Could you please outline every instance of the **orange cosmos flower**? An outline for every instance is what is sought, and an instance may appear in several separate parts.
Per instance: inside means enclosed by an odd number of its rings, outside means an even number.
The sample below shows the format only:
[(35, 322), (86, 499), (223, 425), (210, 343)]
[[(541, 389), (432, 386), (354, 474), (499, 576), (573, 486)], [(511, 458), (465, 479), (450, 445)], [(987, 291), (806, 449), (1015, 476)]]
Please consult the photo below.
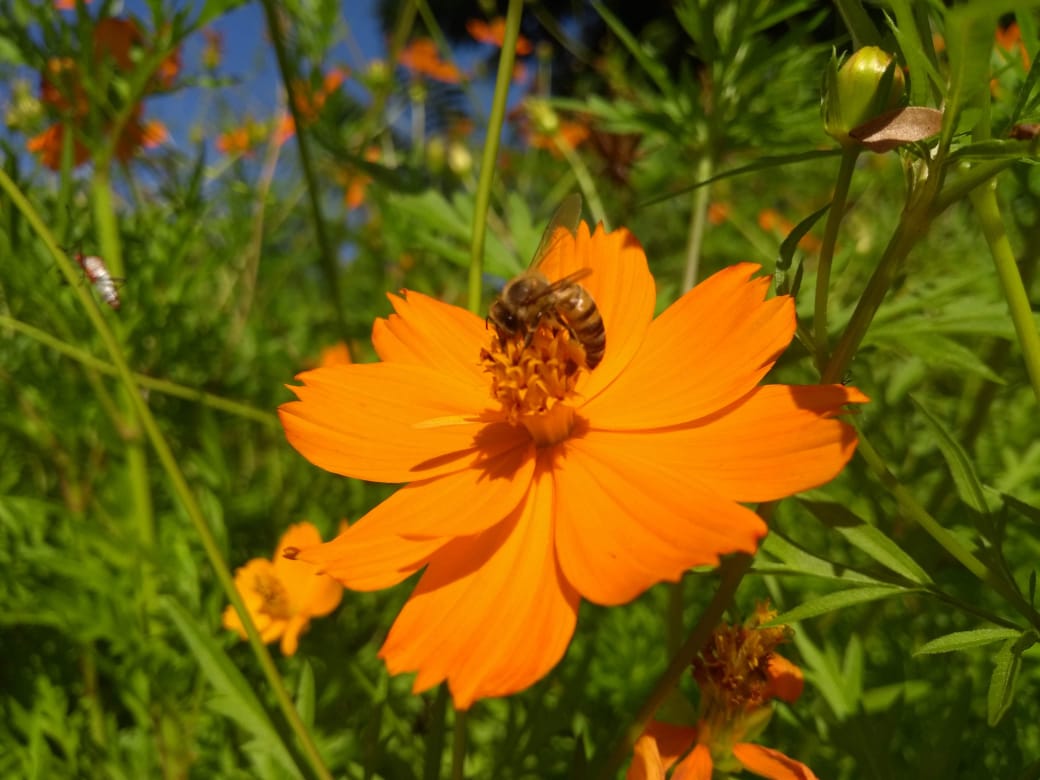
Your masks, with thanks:
[(402, 66), (418, 74), (425, 75), (435, 80), (447, 83), (458, 83), (461, 79), (462, 74), (456, 65), (441, 59), (434, 41), (428, 38), (416, 38), (400, 53), (398, 60)]
[(408, 484), (330, 543), (300, 551), (300, 557), (357, 590), (389, 587), (426, 568), (380, 651), (391, 673), (416, 671), (416, 692), (448, 680), (457, 708), (468, 708), (476, 698), (515, 693), (540, 679), (560, 660), (570, 642), (581, 598), (603, 605), (625, 604), (659, 581), (677, 581), (692, 566), (717, 564), (724, 553), (753, 552), (767, 528), (759, 517), (740, 503), (775, 499), (825, 483), (840, 471), (856, 447), (853, 429), (833, 418), (848, 403), (867, 400), (848, 386), (757, 386), (795, 334), (794, 302), (787, 296), (763, 301), (770, 281), (750, 278), (759, 266), (746, 263), (723, 270), (689, 292), (654, 320), (655, 289), (642, 248), (625, 229), (609, 233), (581, 224), (574, 236), (562, 230), (539, 268), (552, 280), (589, 268), (581, 283), (596, 301), (607, 335), (605, 357), (594, 371), (584, 369), (584, 351), (557, 317), (545, 317), (531, 338), (501, 339), (482, 317), (412, 291), (390, 298), (396, 313), (374, 323), (373, 343), (382, 363), (321, 367), (299, 375), (298, 400), (281, 406), (280, 416), (290, 443), (314, 464), (336, 473), (370, 481)]
[[(342, 586), (333, 579), (320, 573), (314, 565), (285, 558), (287, 551), (322, 543), (316, 527), (306, 521), (291, 526), (282, 537), (272, 560), (254, 559), (236, 571), (235, 584), (264, 642), (269, 643), (281, 637), (280, 649), (284, 655), (291, 656), (297, 651), (299, 635), (308, 628), (311, 618), (325, 616), (337, 608), (342, 596)], [(223, 615), (224, 628), (238, 632), (243, 639), (247, 636), (236, 609), (229, 605)]]
[(788, 639), (787, 627), (758, 628), (775, 614), (761, 604), (747, 626), (720, 626), (713, 633), (710, 641), (693, 665), (693, 674), (700, 689), (700, 719), (696, 727), (674, 725), (658, 721), (651, 722), (635, 745), (626, 780), (664, 780), (667, 771), (676, 764), (673, 780), (711, 780), (715, 768), (728, 775), (742, 768), (772, 780), (817, 780), (812, 771), (803, 764), (775, 750), (745, 741), (758, 735), (765, 727), (772, 713), (771, 700), (777, 698), (792, 703), (800, 697), (804, 680), (800, 669), (775, 651), (776, 646)]
[[(478, 42), (492, 45), (502, 48), (504, 43), (505, 25), (505, 17), (497, 17), (489, 22), (478, 19), (471, 19), (467, 21), (466, 28), (472, 38)], [(531, 42), (522, 35), (518, 37), (515, 49), (516, 54), (523, 56), (531, 53), (533, 49)]]

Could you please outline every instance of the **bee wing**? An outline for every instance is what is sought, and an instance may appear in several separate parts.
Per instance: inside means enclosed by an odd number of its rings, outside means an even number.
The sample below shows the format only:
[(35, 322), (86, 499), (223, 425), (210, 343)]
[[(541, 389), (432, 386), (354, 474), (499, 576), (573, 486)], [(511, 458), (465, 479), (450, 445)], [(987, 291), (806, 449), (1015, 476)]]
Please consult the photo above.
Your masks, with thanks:
[(561, 237), (559, 232), (562, 228), (572, 234), (576, 231), (581, 216), (582, 206), (582, 199), (580, 194), (572, 193), (564, 199), (553, 215), (544, 231), (537, 249), (530, 264), (530, 269), (536, 269)]

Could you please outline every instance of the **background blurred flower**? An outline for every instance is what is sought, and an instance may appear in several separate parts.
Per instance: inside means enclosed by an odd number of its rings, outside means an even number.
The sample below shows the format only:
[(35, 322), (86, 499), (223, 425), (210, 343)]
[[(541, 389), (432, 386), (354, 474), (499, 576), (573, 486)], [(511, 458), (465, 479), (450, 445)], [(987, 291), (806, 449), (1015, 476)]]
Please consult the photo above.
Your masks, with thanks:
[(546, 317), (531, 339), (502, 340), (482, 317), (416, 293), (390, 297), (397, 314), (375, 323), (372, 341), (383, 362), (321, 368), (299, 375), (298, 400), (279, 409), (289, 442), (313, 463), (336, 473), (371, 481), (408, 484), (330, 543), (302, 550), (301, 558), (360, 591), (389, 587), (426, 568), (380, 651), (391, 673), (417, 671), (416, 692), (448, 680), (457, 708), (468, 708), (476, 698), (513, 693), (537, 681), (560, 660), (571, 638), (581, 597), (606, 606), (626, 603), (659, 581), (677, 581), (692, 566), (717, 564), (722, 553), (754, 551), (767, 528), (759, 517), (738, 502), (776, 499), (826, 482), (841, 470), (855, 448), (854, 430), (833, 418), (846, 403), (867, 400), (857, 389), (841, 386), (756, 386), (791, 340), (795, 329), (794, 303), (787, 296), (763, 301), (770, 280), (748, 278), (759, 268), (749, 263), (728, 268), (700, 284), (652, 322), (656, 295), (643, 251), (626, 230), (591, 233), (583, 223), (575, 236), (562, 231), (540, 267), (551, 280), (588, 268), (583, 284), (597, 303), (607, 334), (606, 356), (594, 372), (580, 367), (584, 351), (563, 325)]
[[(254, 559), (236, 571), (235, 584), (264, 642), (268, 643), (280, 638), (282, 654), (290, 656), (296, 653), (299, 635), (306, 630), (312, 618), (325, 616), (337, 607), (342, 597), (342, 586), (332, 578), (318, 572), (317, 567), (302, 561), (292, 560), (285, 557), (287, 551), (319, 544), (321, 539), (317, 529), (307, 521), (290, 526), (280, 541), (272, 560)], [(243, 639), (247, 637), (237, 611), (229, 604), (223, 615), (224, 628), (238, 632)]]
[[(122, 109), (120, 105), (92, 106), (89, 102), (79, 65), (72, 57), (50, 58), (41, 76), (40, 93), (42, 103), (61, 116), (58, 122), (27, 141), (27, 149), (39, 155), (42, 163), (53, 170), (59, 168), (65, 132), (73, 132), (73, 163), (78, 166), (89, 159), (91, 152), (80, 136), (95, 107), (106, 124)], [(132, 72), (135, 65), (132, 49), (143, 45), (143, 36), (134, 20), (106, 17), (97, 21), (92, 32), (92, 66), (97, 69), (112, 67), (118, 72), (126, 74)], [(169, 138), (166, 129), (159, 121), (142, 121), (143, 106), (138, 102), (121, 128), (115, 151), (117, 159), (126, 162), (139, 148), (152, 148)], [(150, 82), (148, 92), (171, 87), (180, 69), (180, 55), (178, 49), (164, 58)]]
[(406, 48), (400, 52), (398, 61), (401, 66), (417, 74), (424, 75), (441, 82), (448, 83), (457, 83), (461, 81), (462, 74), (456, 65), (441, 59), (434, 41), (428, 38), (416, 38), (410, 42)]
[[(478, 19), (471, 19), (466, 22), (466, 29), (474, 40), (502, 48), (504, 42), (505, 26), (505, 17), (497, 17), (488, 22)], [(517, 54), (522, 56), (530, 54), (533, 49), (531, 42), (521, 34), (517, 40), (515, 50)]]

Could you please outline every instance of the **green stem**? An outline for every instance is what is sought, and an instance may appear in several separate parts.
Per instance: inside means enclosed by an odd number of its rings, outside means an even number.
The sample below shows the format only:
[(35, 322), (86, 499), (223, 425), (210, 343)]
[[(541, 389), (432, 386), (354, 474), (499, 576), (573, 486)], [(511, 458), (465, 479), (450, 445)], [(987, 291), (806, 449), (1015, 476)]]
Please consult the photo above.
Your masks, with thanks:
[[(134, 372), (132, 375), (137, 386), (172, 396), (194, 401), (205, 406), (266, 424), (271, 427), (278, 427), (277, 417), (272, 413), (243, 403), (230, 400), (204, 391)], [(110, 376), (117, 376), (117, 370), (113, 365), (63, 341), (41, 330), (0, 313), (0, 328), (9, 328), (14, 331), (22, 333), (52, 349), (82, 364), (91, 369)]]
[[(691, 218), (682, 285), (682, 292), (689, 291), (696, 284), (699, 274), (699, 267), (710, 193), (710, 185), (705, 184), (694, 191), (691, 209)], [(711, 152), (705, 152), (699, 159), (695, 174), (696, 182), (704, 182), (711, 178), (713, 171), (713, 161)]]
[(821, 375), (821, 383), (830, 384), (839, 381), (847, 369), (860, 345), (876, 313), (908, 254), (927, 230), (931, 220), (927, 203), (917, 208), (911, 207), (904, 211), (901, 219), (862, 295), (835, 349)]
[(349, 336), (340, 293), (337, 261), (328, 236), (320, 199), (321, 188), (315, 175), (308, 137), (304, 129), (304, 123), (293, 95), (292, 78), (293, 74), (276, 5), (274, 0), (262, 0), (269, 34), (276, 56), (280, 73), (287, 95), (287, 103), (295, 124), (295, 136), (305, 179), (315, 230), (320, 252), (320, 263), (338, 329), (343, 339), (347, 340)]
[(846, 147), (842, 153), (839, 169), (822, 241), (819, 258), (815, 294), (814, 317), (814, 338), (817, 366), (821, 372), (826, 365), (829, 352), (828, 321), (828, 300), (833, 257), (839, 227), (844, 216), (847, 198), (856, 162), (860, 153), (859, 147)]
[(463, 780), (464, 776), (467, 737), (466, 730), (467, 710), (456, 710), (455, 715), (453, 731), (452, 760), (452, 780)]
[(480, 311), (483, 287), (483, 260), (487, 217), (490, 206), (491, 191), (496, 169), (501, 132), (505, 118), (509, 88), (511, 83), (523, 4), (523, 0), (510, 0), (506, 17), (504, 39), (496, 77), (496, 81), (482, 158), (480, 174), (475, 199), (473, 232), (471, 244), (467, 302), (469, 310), (475, 313)]
[(610, 230), (604, 207), (599, 195), (594, 179), (585, 163), (572, 146), (565, 142), (558, 134), (553, 140), (553, 144), (568, 163), (588, 204), (591, 215), (595, 223), (602, 223), (605, 229)]
[(443, 757), (443, 753), (446, 733), (445, 724), (449, 693), (447, 685), (443, 684), (438, 687), (430, 712), (431, 717), (430, 728), (424, 745), (425, 751), (424, 757), (423, 780), (438, 780)]
[(0, 168), (0, 185), (46, 247), (66, 279), (71, 283), (114, 366), (133, 414), (140, 423), (170, 481), (173, 491), (181, 503), (192, 524), (210, 563), (227, 597), (239, 615), (254, 653), (283, 713), (299, 740), (304, 753), (315, 775), (323, 780), (331, 780), (331, 775), (324, 765), (311, 736), (299, 715), (266, 646), (262, 640), (240, 595), (210, 527), (153, 415), (139, 392), (120, 345), (102, 314), (96, 301), (84, 286), (76, 285), (76, 273), (69, 258), (57, 245), (53, 236), (35, 209), (5, 171)]
[(1040, 340), (1027, 292), (1020, 275), (1006, 231), (997, 200), (995, 181), (990, 181), (986, 185), (973, 190), (970, 197), (980, 221), (984, 235), (989, 246), (1022, 351), (1025, 364), (1036, 398), (1040, 403)]
[(875, 450), (860, 429), (857, 451), (881, 483), (896, 500), (908, 518), (912, 520), (949, 554), (973, 575), (999, 593), (1034, 626), (1040, 628), (1040, 617), (1021, 595), (1014, 586), (966, 549), (957, 537), (945, 529), (913, 496), (889, 470), (881, 455)]

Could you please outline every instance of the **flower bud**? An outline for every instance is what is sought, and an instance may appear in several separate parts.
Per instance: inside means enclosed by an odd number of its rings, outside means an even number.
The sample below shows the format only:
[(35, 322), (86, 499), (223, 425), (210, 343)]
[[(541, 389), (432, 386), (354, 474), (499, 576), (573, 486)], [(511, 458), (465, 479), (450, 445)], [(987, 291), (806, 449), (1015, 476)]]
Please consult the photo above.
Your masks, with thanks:
[(825, 79), (822, 107), (824, 130), (844, 146), (857, 145), (858, 141), (850, 135), (850, 131), (870, 120), (903, 104), (905, 97), (905, 76), (892, 55), (877, 47), (869, 46), (859, 49), (843, 63), (832, 57)]

